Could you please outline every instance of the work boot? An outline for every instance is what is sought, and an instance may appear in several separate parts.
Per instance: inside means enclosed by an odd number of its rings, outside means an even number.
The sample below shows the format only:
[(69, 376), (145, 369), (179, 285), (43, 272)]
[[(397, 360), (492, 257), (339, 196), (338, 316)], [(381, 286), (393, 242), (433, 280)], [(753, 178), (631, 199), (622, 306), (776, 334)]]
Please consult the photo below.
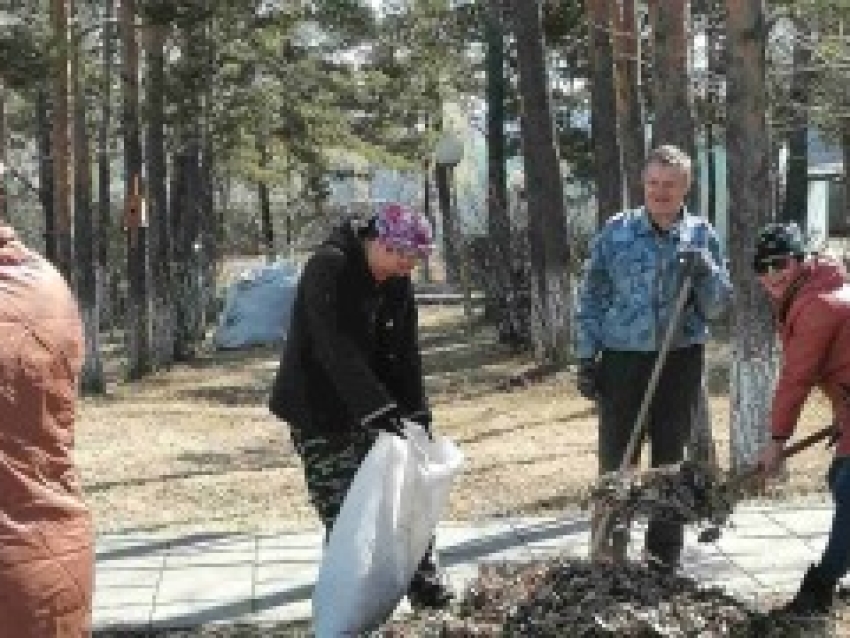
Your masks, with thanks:
[(407, 597), (411, 607), (415, 610), (431, 609), (435, 610), (446, 609), (454, 599), (455, 595), (444, 577), (439, 572), (429, 573), (416, 572), (407, 591)]
[(445, 609), (456, 596), (451, 589), (447, 579), (438, 565), (438, 559), (433, 547), (433, 538), (431, 544), (419, 564), (408, 588), (407, 597), (412, 608), (416, 610), (429, 609)]
[(629, 538), (629, 530), (627, 525), (622, 523), (614, 524), (611, 520), (605, 521), (605, 509), (599, 506), (593, 513), (591, 523), (591, 561), (612, 564), (622, 564), (626, 561)]
[(835, 591), (837, 580), (823, 573), (819, 565), (811, 565), (803, 577), (798, 591), (793, 599), (777, 610), (783, 614), (799, 616), (825, 615), (829, 613), (833, 605)]

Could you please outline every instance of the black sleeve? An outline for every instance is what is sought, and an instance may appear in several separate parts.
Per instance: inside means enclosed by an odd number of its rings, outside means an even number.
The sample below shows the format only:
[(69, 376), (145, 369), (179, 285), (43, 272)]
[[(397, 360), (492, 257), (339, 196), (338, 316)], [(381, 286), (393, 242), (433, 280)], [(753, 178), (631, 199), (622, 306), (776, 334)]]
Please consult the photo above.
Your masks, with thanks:
[(424, 390), (421, 355), (418, 333), (418, 314), (412, 287), (408, 284), (404, 297), (404, 303), (402, 311), (403, 331), (400, 357), (402, 362), (401, 369), (402, 380), (400, 401), (404, 416), (428, 426), (431, 419), (430, 407)]
[(330, 380), (334, 390), (348, 409), (350, 414), (363, 426), (371, 420), (397, 407), (387, 391), (370, 366), (365, 353), (339, 329), (337, 324), (338, 304), (337, 279), (346, 262), (345, 255), (333, 249), (325, 249), (314, 254), (305, 267), (301, 282), (305, 308), (306, 328), (311, 344), (315, 361), (322, 369)]

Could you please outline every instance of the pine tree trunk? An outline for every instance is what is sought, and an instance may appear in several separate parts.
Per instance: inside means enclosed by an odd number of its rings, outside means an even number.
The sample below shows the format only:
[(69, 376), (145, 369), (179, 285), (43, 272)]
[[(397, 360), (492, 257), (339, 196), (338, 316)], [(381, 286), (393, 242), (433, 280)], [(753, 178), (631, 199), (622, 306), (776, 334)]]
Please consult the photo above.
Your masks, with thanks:
[(201, 99), (204, 90), (204, 80), (200, 71), (199, 56), (204, 55), (203, 24), (185, 24), (180, 31), (181, 60), (174, 70), (182, 89), (176, 108), (174, 136), (176, 141), (170, 192), (171, 202), (171, 224), (173, 240), (173, 258), (172, 281), (175, 316), (174, 355), (176, 361), (190, 361), (196, 357), (199, 338), (203, 333), (203, 309), (201, 257), (204, 249), (202, 233), (201, 213), (205, 204), (204, 193), (201, 183), (201, 126), (198, 113), (203, 113)]
[(198, 149), (199, 165), (198, 163), (199, 193), (198, 221), (201, 237), (200, 273), (201, 317), (197, 338), (200, 343), (206, 338), (206, 330), (214, 321), (217, 316), (216, 295), (216, 286), (220, 260), (220, 250), (219, 235), (214, 213), (214, 194), (215, 157), (213, 141), (213, 96), (214, 77), (217, 62), (215, 58), (217, 42), (213, 36), (214, 18), (210, 17), (204, 21), (201, 32), (203, 36), (200, 94), (201, 104), (198, 135), (199, 144)]
[[(844, 201), (844, 212), (842, 219), (835, 231), (850, 234), (850, 171), (845, 170), (843, 179)], [(846, 117), (841, 119), (841, 138), (844, 166), (850, 166), (850, 117)], [(845, 251), (845, 264), (850, 268), (850, 258)]]
[(80, 43), (74, 37), (71, 74), (74, 97), (74, 144), (73, 155), (76, 159), (74, 175), (75, 179), (75, 221), (74, 225), (77, 279), (77, 296), (83, 321), (86, 355), (81, 375), (81, 389), (84, 394), (103, 394), (105, 390), (105, 381), (100, 349), (100, 301), (98, 276), (96, 231), (93, 220), (90, 150), (83, 87), (81, 76)]
[(45, 256), (52, 264), (57, 264), (56, 227), (56, 220), (53, 191), (54, 187), (52, 149), (52, 120), (49, 103), (50, 97), (47, 90), (39, 87), (36, 97), (36, 120), (38, 132), (39, 162), (39, 198), (42, 206), (44, 218), (44, 238)]
[(136, 0), (122, 0), (120, 14), (122, 29), (123, 70), (122, 75), (123, 120), (125, 165), (125, 223), (127, 234), (127, 260), (128, 292), (126, 326), (128, 357), (128, 378), (132, 380), (140, 379), (152, 371), (151, 342), (151, 314), (148, 253), (148, 227), (143, 199), (142, 172), (142, 158), (139, 107), (139, 55), (137, 33), (135, 28)]
[(521, 325), (522, 318), (518, 305), (518, 282), (514, 281), (512, 265), (518, 257), (512, 249), (512, 230), (508, 204), (506, 160), (505, 103), (506, 98), (503, 0), (489, 0), (486, 7), (487, 103), (487, 156), (488, 178), (487, 188), (488, 238), (486, 256), (483, 267), (486, 274), (488, 308), (492, 319), (497, 323), (500, 342), (516, 346), (524, 345), (522, 336), (529, 334), (529, 329)]
[(706, 202), (707, 209), (706, 217), (712, 224), (716, 224), (717, 218), (717, 165), (715, 148), (718, 143), (715, 126), (719, 121), (721, 106), (720, 102), (719, 89), (713, 79), (718, 77), (726, 71), (723, 62), (723, 50), (725, 46), (720, 4), (719, 0), (709, 0), (707, 11), (706, 47), (709, 82), (706, 91), (706, 97), (707, 115), (705, 120), (706, 186), (707, 197)]
[(119, 319), (116, 295), (111, 294), (113, 287), (113, 279), (117, 278), (110, 267), (112, 263), (113, 217), (111, 207), (111, 165), (109, 152), (112, 135), (112, 98), (113, 62), (115, 43), (113, 24), (115, 13), (115, 0), (106, 0), (104, 11), (103, 38), (103, 86), (101, 96), (101, 119), (99, 124), (98, 145), (98, 198), (97, 251), (98, 291), (101, 301), (101, 309), (107, 326), (112, 330)]
[(541, 7), (538, 0), (512, 0), (514, 27), (516, 37), (521, 105), (521, 129), (525, 175), (525, 190), (528, 202), (532, 265), (532, 295), (537, 297), (536, 306), (539, 314), (533, 318), (538, 327), (533, 339), (536, 353), (545, 363), (564, 364), (569, 356), (570, 334), (569, 250), (564, 209), (563, 185), (553, 123), (541, 17)]
[(806, 230), (808, 199), (808, 117), (810, 82), (812, 55), (809, 33), (799, 28), (802, 21), (798, 20), (798, 29), (794, 45), (792, 82), (790, 98), (791, 102), (791, 112), (788, 136), (788, 159), (784, 203), (781, 217), (783, 221), (799, 223), (801, 229)]
[(190, 237), (190, 230), (187, 226), (187, 209), (185, 180), (188, 149), (184, 148), (186, 141), (183, 129), (179, 127), (175, 133), (180, 147), (173, 157), (169, 194), (170, 193), (171, 230), (173, 238), (172, 293), (174, 303), (174, 360), (180, 362), (190, 361), (194, 356), (194, 351), (191, 324), (191, 307), (192, 301), (190, 283), (191, 276), (190, 267), (192, 241)]
[[(424, 169), (421, 176), (423, 193), (423, 212), (425, 216), (430, 222), (432, 229), (436, 227), (431, 202), (431, 177), (427, 160), (424, 165)], [(429, 255), (423, 259), (419, 269), (422, 283), (430, 283), (432, 280), (432, 271), (431, 256)], [(285, 219), (288, 225), (290, 218), (288, 212)]]
[(751, 464), (768, 438), (767, 427), (771, 395), (776, 373), (776, 351), (769, 306), (752, 270), (751, 264), (757, 231), (770, 219), (771, 184), (770, 179), (770, 145), (766, 117), (767, 109), (766, 66), (766, 20), (763, 0), (726, 0), (728, 40), (726, 144), (728, 149), (729, 219), (729, 242), (730, 270), (736, 293), (732, 318), (733, 362), (731, 381), (731, 467), (738, 468)]
[(635, 0), (624, 0), (620, 2), (612, 2), (610, 6), (612, 13), (612, 24), (614, 31), (613, 50), (614, 54), (617, 114), (617, 121), (619, 125), (619, 138), (622, 149), (623, 172), (626, 182), (627, 207), (633, 208), (643, 204), (643, 189), (642, 176), (646, 153), (645, 146), (645, 125), (639, 88), (640, 82), (640, 38), (636, 31), (636, 13)]
[(460, 262), (459, 239), (456, 232), (457, 226), (454, 218), (456, 213), (453, 209), (452, 186), (452, 168), (446, 165), (436, 164), (435, 169), (435, 178), (438, 206), (441, 214), (443, 259), (445, 268), (445, 279), (447, 283), (456, 285), (460, 283), (460, 273), (461, 269)]
[(72, 6), (69, 0), (51, 0), (51, 22), (55, 39), (60, 44), (58, 52), (53, 61), (53, 101), (51, 147), (53, 154), (53, 190), (55, 218), (55, 264), (65, 277), (71, 286), (76, 286), (73, 277), (73, 201), (72, 197), (73, 167), (71, 156), (71, 133), (70, 116), (72, 109), (70, 90), (70, 61), (68, 53), (70, 49), (69, 18), (72, 12)]
[(150, 225), (151, 284), (152, 292), (152, 355), (156, 368), (169, 367), (174, 360), (174, 317), (172, 291), (172, 238), (167, 190), (167, 161), (165, 147), (165, 63), (164, 44), (167, 30), (164, 25), (154, 24), (148, 26), (146, 35), (147, 87), (146, 96), (148, 119), (147, 134), (148, 210)]
[(686, 25), (688, 21), (687, 0), (665, 0), (663, 4), (656, 0), (650, 3), (650, 14), (653, 32), (653, 73), (654, 107), (653, 146), (668, 144), (674, 145), (694, 157), (694, 129), (689, 77), (687, 65), (688, 41), (686, 34)]
[[(275, 258), (275, 241), (273, 224), (272, 220), (269, 188), (267, 183), (263, 178), (257, 183), (262, 234), (264, 241), (264, 246), (267, 262), (272, 263)], [(267, 169), (270, 159), (267, 145), (265, 141), (266, 137), (265, 131), (261, 131), (257, 136), (256, 144), (260, 159), (260, 165), (261, 169)]]
[[(7, 138), (6, 99), (6, 88), (1, 77), (0, 80), (0, 160), (5, 166), (8, 162), (7, 151)], [(0, 220), (8, 220), (8, 194), (6, 191), (5, 184), (0, 184)]]
[(597, 218), (600, 228), (608, 218), (621, 210), (623, 206), (623, 181), (620, 148), (617, 132), (617, 109), (614, 76), (613, 49), (610, 34), (610, 14), (608, 0), (585, 0), (590, 32), (591, 84), (592, 89), (591, 108), (591, 124), (596, 180)]

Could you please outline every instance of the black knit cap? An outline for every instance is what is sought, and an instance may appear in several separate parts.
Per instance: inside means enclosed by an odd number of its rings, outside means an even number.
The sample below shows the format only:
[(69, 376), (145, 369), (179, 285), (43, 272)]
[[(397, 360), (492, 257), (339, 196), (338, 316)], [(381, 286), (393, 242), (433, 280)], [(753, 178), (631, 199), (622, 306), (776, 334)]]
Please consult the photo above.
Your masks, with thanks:
[(757, 237), (753, 266), (756, 271), (765, 262), (778, 257), (794, 256), (801, 261), (805, 254), (802, 233), (796, 223), (771, 223), (764, 226)]

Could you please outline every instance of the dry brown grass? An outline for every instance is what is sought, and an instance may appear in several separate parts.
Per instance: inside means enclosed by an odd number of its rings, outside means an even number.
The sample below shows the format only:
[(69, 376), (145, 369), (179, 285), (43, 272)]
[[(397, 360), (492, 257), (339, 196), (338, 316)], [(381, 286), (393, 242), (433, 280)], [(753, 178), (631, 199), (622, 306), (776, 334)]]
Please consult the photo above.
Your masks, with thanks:
[[(112, 383), (108, 397), (81, 401), (76, 455), (99, 531), (186, 527), (212, 529), (253, 530), (317, 525), (306, 498), (300, 465), (293, 453), (285, 425), (274, 419), (265, 408), (268, 387), (277, 364), (278, 353), (270, 349), (235, 353), (206, 353), (192, 366), (179, 366), (135, 384)], [(491, 330), (478, 327), (472, 336), (466, 335), (460, 311), (450, 308), (425, 308), (422, 314), (422, 341), (428, 388), (434, 404), (437, 429), (457, 441), (467, 456), (466, 466), (454, 489), (446, 519), (469, 520), (504, 514), (550, 513), (573, 507), (596, 474), (596, 418), (592, 405), (576, 394), (571, 373), (565, 372), (524, 387), (500, 389), (507, 378), (532, 364), (527, 356), (516, 356), (497, 344)], [(795, 459), (787, 492), (810, 493), (820, 490), (831, 453), (820, 448), (805, 452)], [(728, 458), (728, 405), (725, 396), (712, 397), (715, 433), (721, 458)], [(814, 399), (805, 411), (803, 432), (819, 427), (829, 414), (822, 401)]]

